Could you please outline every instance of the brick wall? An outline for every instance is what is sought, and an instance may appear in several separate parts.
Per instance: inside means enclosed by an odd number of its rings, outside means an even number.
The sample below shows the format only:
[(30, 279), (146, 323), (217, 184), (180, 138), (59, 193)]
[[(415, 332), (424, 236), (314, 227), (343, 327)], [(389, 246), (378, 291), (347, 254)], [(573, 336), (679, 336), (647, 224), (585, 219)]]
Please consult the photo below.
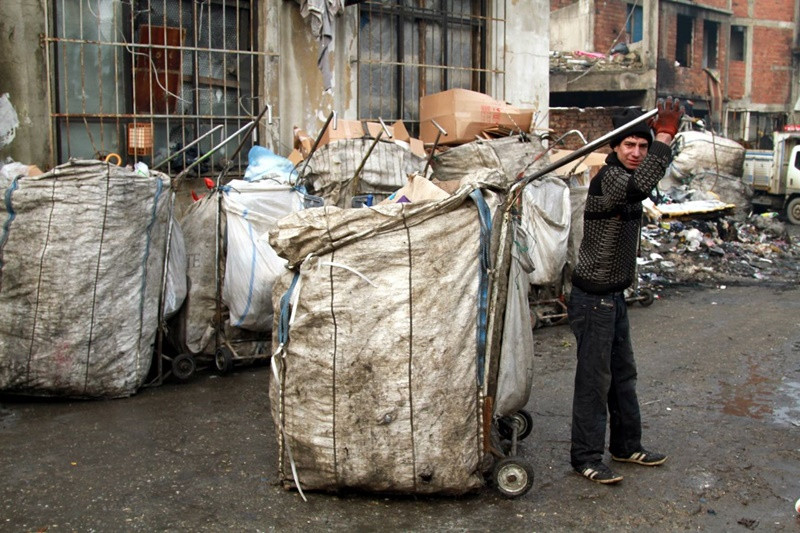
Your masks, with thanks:
[(577, 0), (550, 0), (550, 7), (551, 11), (559, 9), (577, 3)]
[(753, 18), (776, 21), (793, 21), (794, 15), (794, 0), (756, 0), (754, 7)]
[(594, 51), (605, 53), (617, 42), (631, 42), (625, 30), (625, 26), (628, 0), (606, 0), (606, 1), (595, 1), (595, 14)]
[(755, 27), (753, 33), (753, 66), (752, 101), (757, 103), (774, 104), (783, 104), (788, 103), (790, 97), (791, 75), (791, 61), (792, 31), (773, 28)]
[[(615, 114), (619, 113), (622, 108), (618, 107), (599, 107), (597, 108), (554, 108), (549, 111), (549, 127), (553, 130), (552, 139), (557, 139), (568, 131), (578, 129), (589, 143), (614, 129), (610, 118)], [(582, 147), (583, 143), (578, 135), (570, 135), (564, 139), (564, 145), (560, 144), (555, 148), (560, 148), (573, 150)], [(599, 152), (610, 152), (610, 148), (606, 147)]]
[(727, 91), (729, 98), (734, 99), (744, 98), (746, 65), (744, 61), (731, 61), (728, 70), (728, 82)]

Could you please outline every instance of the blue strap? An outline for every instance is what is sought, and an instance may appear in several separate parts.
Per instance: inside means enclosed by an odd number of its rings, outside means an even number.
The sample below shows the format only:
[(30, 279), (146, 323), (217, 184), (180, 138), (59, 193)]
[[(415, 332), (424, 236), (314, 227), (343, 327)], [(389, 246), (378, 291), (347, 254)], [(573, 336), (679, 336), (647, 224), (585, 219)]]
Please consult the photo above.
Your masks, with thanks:
[(252, 302), (257, 255), (256, 241), (255, 243), (253, 228), (247, 219), (249, 210), (245, 209), (242, 216), (247, 225), (249, 238), (251, 243), (251, 258), (249, 282), (248, 294), (245, 308), (240, 318), (236, 322), (234, 326), (238, 327), (242, 325), (249, 312)]
[(2, 235), (0, 235), (0, 270), (4, 265), (2, 258), (3, 256), (2, 252), (7, 241), (11, 223), (13, 222), (16, 216), (16, 213), (13, 207), (12, 198), (12, 193), (18, 189), (18, 182), (19, 176), (14, 178), (10, 185), (5, 191), (4, 198), (5, 209), (7, 213), (7, 217), (3, 227)]
[(470, 197), (475, 203), (478, 209), (480, 225), (480, 248), (479, 252), (480, 258), (477, 330), (477, 379), (479, 386), (483, 386), (487, 335), (488, 313), (489, 271), (491, 267), (490, 249), (492, 225), (490, 210), (484, 199), (481, 191), (477, 189), (470, 193)]
[(295, 271), (291, 284), (280, 300), (280, 317), (278, 327), (278, 337), (279, 343), (284, 345), (288, 342), (289, 336), (290, 303), (292, 295), (300, 276), (299, 271)]

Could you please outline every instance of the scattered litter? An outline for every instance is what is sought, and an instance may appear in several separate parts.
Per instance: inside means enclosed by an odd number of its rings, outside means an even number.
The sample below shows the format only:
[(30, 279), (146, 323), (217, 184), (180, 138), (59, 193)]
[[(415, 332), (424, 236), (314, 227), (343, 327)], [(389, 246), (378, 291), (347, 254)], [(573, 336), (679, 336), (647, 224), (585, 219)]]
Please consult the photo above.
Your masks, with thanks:
[(642, 253), (643, 260), (639, 260), (639, 275), (642, 281), (652, 287), (691, 283), (700, 283), (752, 279), (787, 282), (800, 279), (800, 245), (791, 241), (784, 224), (775, 218), (753, 215), (740, 222), (731, 217), (722, 217), (712, 220), (699, 220), (664, 222), (643, 226)]

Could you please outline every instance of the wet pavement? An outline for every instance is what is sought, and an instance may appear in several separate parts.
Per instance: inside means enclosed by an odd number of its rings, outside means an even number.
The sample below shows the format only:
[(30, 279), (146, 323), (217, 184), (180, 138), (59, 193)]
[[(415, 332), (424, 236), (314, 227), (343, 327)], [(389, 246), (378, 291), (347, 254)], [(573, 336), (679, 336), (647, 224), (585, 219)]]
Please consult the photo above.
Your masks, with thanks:
[(191, 381), (144, 389), (131, 398), (105, 401), (61, 401), (0, 397), (0, 530), (5, 531), (583, 531), (611, 530), (798, 531), (800, 524), (793, 507), (800, 493), (800, 290), (793, 283), (759, 282), (748, 285), (673, 287), (663, 291), (650, 308), (632, 304), (630, 311), (638, 367), (645, 444), (671, 455), (664, 467), (615, 466), (626, 478), (617, 486), (599, 486), (572, 473), (568, 463), (570, 412), (575, 341), (566, 325), (536, 329), (536, 374), (529, 410), (533, 415), (534, 431), (522, 444), (520, 454), (532, 464), (537, 475), (532, 491), (518, 500), (506, 500), (489, 487), (463, 498), (419, 498), (350, 494), (344, 495), (308, 494), (308, 503), (277, 485), (276, 438), (268, 407), (268, 365), (239, 367), (227, 378), (203, 371)]

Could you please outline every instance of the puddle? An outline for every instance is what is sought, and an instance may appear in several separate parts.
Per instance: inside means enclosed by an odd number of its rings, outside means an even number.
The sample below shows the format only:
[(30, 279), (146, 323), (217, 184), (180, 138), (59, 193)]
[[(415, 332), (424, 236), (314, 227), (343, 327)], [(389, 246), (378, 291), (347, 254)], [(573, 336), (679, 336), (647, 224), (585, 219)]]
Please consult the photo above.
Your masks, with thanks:
[(768, 375), (760, 370), (758, 365), (751, 360), (748, 364), (748, 371), (746, 380), (740, 384), (732, 384), (720, 381), (722, 406), (723, 413), (736, 416), (740, 416), (760, 420), (765, 419), (780, 425), (796, 426), (800, 427), (800, 381), (792, 381), (777, 379)]
[(776, 407), (773, 411), (773, 418), (778, 423), (786, 425), (791, 425), (800, 427), (800, 382), (794, 381), (782, 382), (778, 390), (778, 395), (788, 399), (786, 406)]
[(721, 392), (723, 403), (722, 413), (738, 416), (760, 419), (767, 417), (773, 413), (773, 398), (777, 383), (762, 373), (756, 364), (750, 361), (748, 365), (748, 371), (747, 378), (744, 383), (737, 385), (721, 382)]

